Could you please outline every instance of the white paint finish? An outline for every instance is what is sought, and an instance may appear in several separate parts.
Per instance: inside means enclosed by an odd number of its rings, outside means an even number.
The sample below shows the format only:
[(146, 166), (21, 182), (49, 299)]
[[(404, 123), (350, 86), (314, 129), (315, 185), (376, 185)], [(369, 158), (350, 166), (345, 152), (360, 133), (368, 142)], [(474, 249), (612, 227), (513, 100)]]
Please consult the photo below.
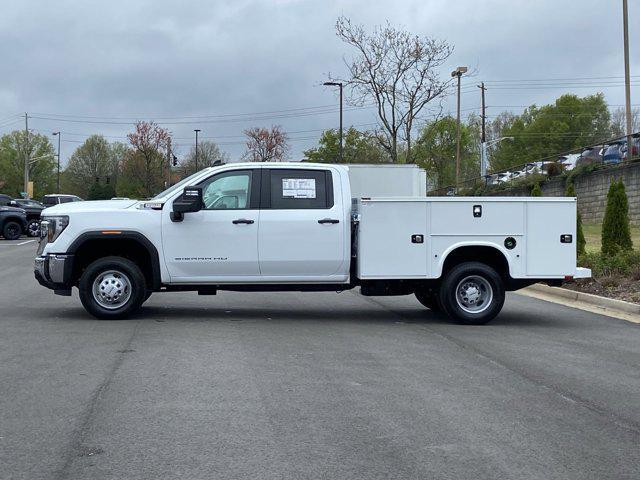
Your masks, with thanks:
[(510, 274), (513, 278), (523, 278), (525, 274), (523, 267), (524, 237), (519, 235), (512, 235), (516, 240), (516, 247), (511, 250), (507, 250), (504, 246), (505, 236), (487, 236), (473, 237), (473, 235), (462, 236), (456, 235), (450, 236), (431, 236), (431, 250), (430, 263), (431, 267), (430, 278), (438, 278), (441, 276), (445, 260), (449, 254), (458, 248), (480, 246), (493, 248), (501, 252), (508, 261)]
[[(429, 240), (427, 228), (428, 223), (426, 203), (406, 201), (401, 203), (381, 202), (372, 202), (360, 200), (357, 205), (360, 220), (358, 228), (358, 257), (357, 276), (362, 279), (387, 278), (424, 278), (428, 276), (428, 256)], [(424, 243), (412, 243), (411, 235), (424, 235)]]
[[(267, 209), (261, 211), (258, 239), (260, 271), (263, 276), (304, 277), (326, 277), (337, 275), (347, 279), (349, 273), (350, 201), (344, 202), (343, 186), (344, 170), (332, 170), (334, 205), (329, 209)], [(339, 220), (338, 224), (321, 224), (317, 221), (326, 218)]]
[[(487, 197), (478, 197), (469, 201), (459, 202), (432, 202), (431, 233), (435, 235), (506, 235), (511, 236), (524, 234), (524, 202), (520, 201), (504, 202), (495, 202), (484, 199)], [(473, 208), (476, 204), (482, 207), (482, 217), (473, 217)]]
[[(260, 274), (258, 262), (258, 238), (259, 210), (204, 210), (192, 213), (185, 213), (183, 222), (172, 222), (169, 217), (171, 208), (166, 208), (163, 212), (162, 230), (164, 251), (163, 256), (172, 280), (176, 278), (199, 278), (207, 282), (221, 281), (230, 276), (256, 276)], [(244, 219), (254, 220), (254, 224), (232, 224), (233, 220)]]
[[(526, 272), (528, 276), (537, 277), (542, 277), (566, 275), (575, 275), (576, 269), (576, 207), (574, 203), (557, 204), (528, 202), (526, 206), (527, 210), (527, 233)], [(560, 243), (561, 234), (573, 234), (573, 243)]]
[(405, 196), (410, 197), (426, 197), (426, 171), (415, 165), (374, 165), (348, 164), (349, 179), (353, 198), (390, 196), (391, 197)]

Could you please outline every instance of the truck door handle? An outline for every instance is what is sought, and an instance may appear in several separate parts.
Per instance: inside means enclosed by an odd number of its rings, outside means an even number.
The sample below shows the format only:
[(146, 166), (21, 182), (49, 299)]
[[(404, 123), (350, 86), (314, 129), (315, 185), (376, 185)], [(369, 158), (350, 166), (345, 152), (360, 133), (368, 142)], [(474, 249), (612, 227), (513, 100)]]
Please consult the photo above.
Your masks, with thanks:
[(326, 219), (322, 219), (318, 220), (318, 223), (321, 224), (336, 224), (340, 222), (338, 221), (340, 220), (336, 219), (324, 218)]
[(233, 224), (253, 224), (254, 222), (254, 220), (248, 219), (237, 219), (232, 221)]

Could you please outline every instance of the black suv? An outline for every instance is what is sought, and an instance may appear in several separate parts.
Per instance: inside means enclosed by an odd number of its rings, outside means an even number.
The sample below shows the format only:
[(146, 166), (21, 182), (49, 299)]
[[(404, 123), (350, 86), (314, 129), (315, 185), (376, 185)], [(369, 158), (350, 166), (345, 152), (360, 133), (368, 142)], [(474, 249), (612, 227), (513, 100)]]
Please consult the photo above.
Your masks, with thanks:
[(27, 235), (34, 237), (39, 235), (40, 227), (40, 221), (41, 213), (45, 206), (41, 203), (35, 200), (29, 199), (25, 199), (15, 198), (10, 204), (10, 206), (14, 206), (25, 210), (27, 217)]
[(5, 239), (10, 240), (17, 240), (23, 233), (27, 231), (27, 215), (24, 209), (16, 207), (10, 205), (13, 200), (12, 198), (6, 195), (0, 195), (0, 232)]

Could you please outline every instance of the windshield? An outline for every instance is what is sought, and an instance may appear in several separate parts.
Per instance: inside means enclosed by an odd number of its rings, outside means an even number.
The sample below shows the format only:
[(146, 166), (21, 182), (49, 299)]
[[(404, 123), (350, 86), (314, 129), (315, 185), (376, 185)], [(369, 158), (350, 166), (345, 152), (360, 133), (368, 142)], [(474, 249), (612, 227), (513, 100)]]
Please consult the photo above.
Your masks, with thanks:
[(157, 200), (164, 197), (168, 196), (181, 188), (190, 181), (194, 178), (201, 174), (204, 170), (201, 170), (183, 179), (174, 185), (161, 192), (150, 200)]

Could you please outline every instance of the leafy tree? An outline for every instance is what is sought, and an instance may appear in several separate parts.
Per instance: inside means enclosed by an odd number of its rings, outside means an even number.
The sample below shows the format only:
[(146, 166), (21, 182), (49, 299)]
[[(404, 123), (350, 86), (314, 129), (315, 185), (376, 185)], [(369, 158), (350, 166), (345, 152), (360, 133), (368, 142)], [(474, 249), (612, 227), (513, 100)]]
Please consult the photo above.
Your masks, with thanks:
[[(366, 132), (362, 132), (351, 126), (344, 134), (343, 143), (343, 163), (378, 163), (389, 162), (389, 156), (380, 146), (374, 136)], [(326, 163), (340, 163), (339, 131), (335, 129), (332, 129), (323, 131), (318, 147), (304, 151), (304, 156), (313, 162)]]
[(86, 198), (89, 200), (105, 200), (110, 199), (116, 196), (114, 187), (110, 184), (102, 184), (98, 182), (94, 182), (88, 190), (88, 194)]
[[(436, 188), (441, 188), (455, 184), (456, 156), (456, 138), (457, 120), (449, 115), (439, 120), (427, 124), (421, 131), (415, 147), (414, 157), (417, 164), (426, 170), (429, 176), (434, 179)], [(472, 178), (479, 176), (479, 158), (475, 151), (475, 146), (468, 126), (461, 124), (461, 179)]]
[[(227, 154), (221, 150), (215, 141), (203, 141), (198, 144), (198, 169), (200, 169), (212, 166), (217, 162), (226, 163), (229, 158)], [(182, 166), (186, 172), (191, 173), (196, 171), (195, 158), (195, 146), (193, 146), (182, 163)]]
[(601, 250), (604, 255), (614, 255), (619, 251), (631, 250), (633, 246), (631, 239), (628, 212), (628, 201), (624, 185), (621, 181), (612, 181), (607, 197), (607, 204), (603, 221), (602, 230), (602, 245)]
[(138, 122), (133, 133), (127, 135), (132, 148), (125, 156), (122, 168), (122, 175), (118, 183), (118, 195), (139, 198), (147, 198), (153, 196), (163, 188), (165, 175), (163, 173), (167, 167), (166, 158), (164, 151), (168, 146), (170, 135), (168, 131), (153, 122)]
[[(584, 255), (586, 251), (586, 241), (583, 230), (581, 216), (579, 211), (577, 212), (576, 239), (576, 243), (577, 255), (580, 256)], [(574, 185), (573, 183), (569, 183), (566, 190), (565, 196), (570, 197), (577, 197)]]
[[(14, 131), (0, 137), (0, 192), (16, 197), (24, 190), (24, 166), (27, 144), (24, 131)], [(54, 148), (49, 139), (45, 135), (29, 133), (28, 145), (30, 158), (35, 160), (29, 165), (29, 179), (33, 182), (34, 188), (33, 197), (39, 198), (46, 194), (55, 192), (56, 186), (56, 179), (57, 165)]]
[(100, 135), (92, 135), (81, 145), (76, 149), (72, 155), (66, 168), (65, 188), (65, 192), (75, 194), (83, 198), (91, 198), (90, 194), (90, 190), (96, 185), (97, 179), (105, 181), (106, 177), (112, 177), (116, 170), (112, 157), (112, 152), (106, 139)]
[(245, 160), (256, 162), (284, 161), (289, 150), (288, 137), (281, 127), (276, 125), (271, 127), (271, 129), (257, 127), (245, 130), (245, 135), (247, 136), (246, 145), (247, 150), (244, 155)]
[(377, 138), (394, 163), (398, 161), (400, 144), (404, 143), (406, 162), (413, 163), (412, 138), (416, 120), (426, 111), (429, 104), (444, 95), (450, 83), (450, 79), (445, 80), (441, 78), (438, 71), (446, 62), (454, 49), (445, 41), (417, 35), (396, 28), (388, 24), (377, 28), (371, 33), (367, 33), (362, 26), (353, 24), (350, 19), (340, 16), (336, 23), (336, 33), (341, 40), (356, 49), (356, 56), (346, 63), (349, 74), (346, 79), (332, 78), (343, 83), (352, 93), (347, 99), (350, 104), (358, 106), (372, 102), (376, 105), (381, 127)]
[(543, 196), (543, 193), (539, 183), (535, 183), (531, 190), (531, 191), (530, 195), (534, 197), (539, 197)]
[(568, 151), (583, 146), (599, 143), (611, 137), (611, 129), (610, 114), (603, 95), (599, 94), (581, 98), (572, 94), (567, 94), (558, 98), (554, 104), (538, 107), (534, 105), (525, 109), (522, 115), (513, 118), (505, 117), (506, 123), (500, 127), (500, 136), (514, 137), (513, 141), (502, 142), (495, 147), (495, 151), (490, 156), (490, 163), (493, 171), (498, 171)]

